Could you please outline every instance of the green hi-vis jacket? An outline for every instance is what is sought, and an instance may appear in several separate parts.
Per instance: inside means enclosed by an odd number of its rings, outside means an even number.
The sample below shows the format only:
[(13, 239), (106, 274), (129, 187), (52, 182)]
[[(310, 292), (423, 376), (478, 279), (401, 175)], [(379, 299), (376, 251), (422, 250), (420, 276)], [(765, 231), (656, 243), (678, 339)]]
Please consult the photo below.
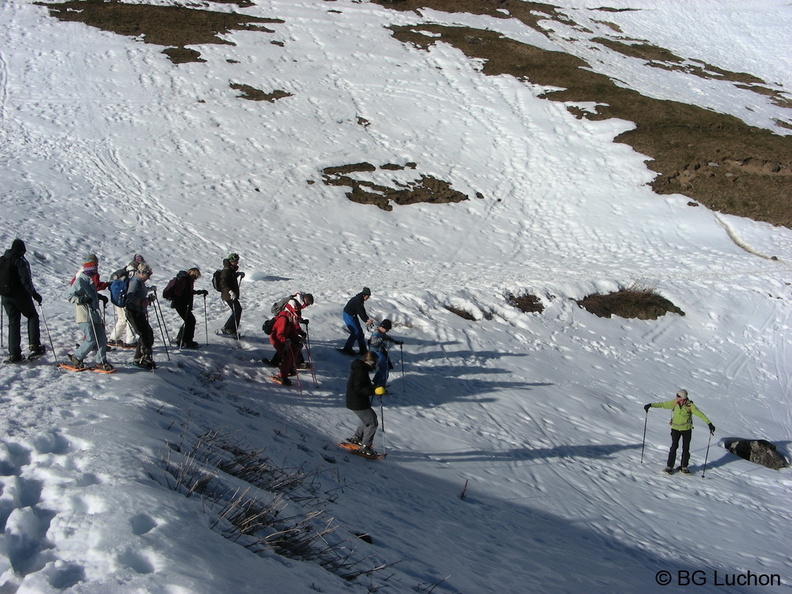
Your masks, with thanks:
[(685, 431), (693, 428), (693, 422), (692, 415), (696, 415), (709, 426), (710, 420), (696, 406), (689, 398), (684, 404), (679, 405), (676, 399), (668, 401), (664, 402), (652, 403), (650, 407), (668, 409), (672, 410), (672, 417), (669, 423), (673, 429), (680, 431)]

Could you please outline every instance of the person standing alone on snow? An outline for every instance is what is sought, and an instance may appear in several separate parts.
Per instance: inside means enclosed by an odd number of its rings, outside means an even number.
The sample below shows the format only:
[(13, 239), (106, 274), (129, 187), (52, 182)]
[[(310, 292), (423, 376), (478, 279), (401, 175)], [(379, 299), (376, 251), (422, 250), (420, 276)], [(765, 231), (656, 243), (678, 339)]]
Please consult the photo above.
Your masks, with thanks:
[(692, 437), (693, 420), (691, 416), (696, 415), (707, 424), (711, 434), (715, 433), (715, 427), (688, 397), (688, 391), (680, 388), (674, 400), (662, 402), (646, 404), (644, 408), (648, 415), (649, 408), (662, 408), (672, 410), (672, 416), (670, 421), (672, 442), (664, 472), (669, 473), (673, 471), (680, 439), (682, 440), (682, 451), (681, 464), (678, 470), (684, 474), (690, 474), (688, 467), (690, 456), (689, 450)]
[(21, 316), (27, 319), (28, 344), (31, 352), (29, 358), (34, 359), (43, 355), (45, 350), (40, 341), (39, 317), (33, 302), (42, 303), (42, 297), (33, 286), (29, 264), (25, 258), (26, 248), (23, 240), (17, 238), (13, 241), (10, 249), (6, 251), (0, 259), (0, 268), (2, 275), (0, 282), (0, 293), (2, 297), (2, 304), (8, 320), (8, 340), (9, 358), (3, 362), (8, 363), (16, 363), (26, 360), (22, 355), (21, 344)]
[(367, 350), (364, 333), (360, 323), (360, 319), (368, 326), (374, 323), (365, 311), (365, 302), (371, 297), (371, 292), (368, 287), (364, 287), (362, 291), (349, 300), (343, 310), (343, 319), (348, 331), (350, 334), (342, 350), (345, 354), (355, 355), (352, 345), (357, 342), (359, 349), (358, 354), (363, 355)]
[(377, 355), (371, 351), (367, 351), (362, 360), (358, 359), (352, 362), (350, 375), (348, 379), (346, 390), (346, 408), (353, 411), (360, 418), (360, 423), (353, 437), (348, 438), (347, 442), (361, 446), (358, 453), (370, 457), (374, 457), (378, 454), (372, 449), (373, 441), (378, 425), (378, 418), (371, 404), (375, 392), (375, 388), (371, 381), (369, 374), (377, 364)]
[(242, 312), (242, 308), (239, 299), (240, 288), (238, 279), (244, 278), (245, 272), (238, 272), (239, 262), (239, 255), (235, 253), (231, 253), (227, 258), (223, 260), (223, 268), (220, 274), (219, 285), (222, 300), (225, 301), (231, 310), (231, 314), (224, 326), (221, 330), (221, 334), (228, 336), (238, 336), (239, 328)]
[(106, 352), (106, 333), (99, 307), (100, 297), (97, 288), (98, 280), (98, 258), (93, 253), (86, 257), (81, 271), (76, 275), (71, 285), (69, 301), (75, 304), (75, 310), (76, 320), (82, 330), (84, 337), (81, 343), (73, 354), (68, 355), (70, 364), (79, 370), (85, 368), (83, 361), (92, 351), (96, 351), (96, 358), (97, 368), (106, 371), (113, 371), (113, 366), (107, 361)]

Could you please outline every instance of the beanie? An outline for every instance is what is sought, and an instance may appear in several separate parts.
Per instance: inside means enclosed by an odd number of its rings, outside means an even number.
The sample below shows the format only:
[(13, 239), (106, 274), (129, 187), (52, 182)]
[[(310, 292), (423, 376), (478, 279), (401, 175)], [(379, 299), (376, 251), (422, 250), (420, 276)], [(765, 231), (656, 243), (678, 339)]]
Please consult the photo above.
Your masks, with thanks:
[(26, 247), (24, 241), (18, 238), (12, 242), (11, 250), (20, 254), (26, 254)]
[(362, 295), (371, 295), (371, 290), (367, 287), (363, 287), (363, 289), (361, 292)]
[(676, 394), (677, 397), (682, 399), (686, 399), (688, 398), (688, 394), (687, 390), (683, 389), (680, 389)]

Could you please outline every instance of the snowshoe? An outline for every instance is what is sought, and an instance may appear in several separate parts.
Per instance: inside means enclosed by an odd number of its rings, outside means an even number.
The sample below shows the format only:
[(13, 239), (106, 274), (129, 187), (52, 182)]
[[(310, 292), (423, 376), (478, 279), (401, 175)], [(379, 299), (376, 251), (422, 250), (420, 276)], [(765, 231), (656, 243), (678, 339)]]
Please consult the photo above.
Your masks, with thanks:
[(287, 378), (283, 378), (279, 375), (275, 374), (277, 375), (272, 375), (271, 374), (270, 379), (276, 383), (287, 386), (293, 385), (291, 380)]
[(12, 355), (3, 361), (4, 364), (12, 364), (24, 362), (26, 359), (21, 355)]

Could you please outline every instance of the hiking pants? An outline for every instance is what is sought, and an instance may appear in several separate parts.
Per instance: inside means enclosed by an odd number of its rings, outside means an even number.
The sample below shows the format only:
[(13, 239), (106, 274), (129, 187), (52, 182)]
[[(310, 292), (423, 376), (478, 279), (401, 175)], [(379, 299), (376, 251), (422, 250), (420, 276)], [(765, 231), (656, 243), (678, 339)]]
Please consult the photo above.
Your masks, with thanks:
[(82, 362), (92, 351), (96, 350), (96, 363), (100, 364), (106, 362), (106, 335), (104, 325), (100, 322), (93, 322), (90, 321), (78, 323), (84, 335), (84, 339), (78, 347), (73, 356)]
[(359, 347), (359, 351), (361, 354), (367, 351), (364, 332), (360, 323), (360, 322), (356, 316), (354, 317), (346, 313), (343, 313), (343, 319), (348, 331), (350, 335), (347, 340), (344, 347), (345, 350), (351, 350), (353, 344), (356, 340)]
[(22, 352), (21, 345), (21, 316), (27, 317), (27, 324), (28, 344), (31, 349), (36, 349), (41, 346), (40, 337), (39, 317), (34, 305), (32, 297), (26, 294), (20, 297), (2, 297), (2, 302), (8, 322), (8, 347), (10, 356), (21, 356)]
[(188, 303), (174, 305), (174, 308), (178, 314), (182, 319), (184, 323), (177, 335), (177, 342), (180, 348), (184, 345), (194, 342), (194, 336), (196, 324), (196, 319), (192, 311), (192, 306)]
[(678, 431), (680, 430), (671, 429), (672, 444), (669, 453), (667, 463), (668, 467), (673, 468), (675, 463), (677, 451), (679, 445), (680, 437), (682, 440), (682, 446), (681, 467), (685, 468), (689, 465), (690, 454), (689, 450), (692, 436), (692, 430)]
[(372, 408), (361, 410), (357, 410), (353, 411), (359, 418), (361, 422), (355, 433), (355, 438), (359, 439), (363, 444), (369, 447), (372, 447), (373, 441), (378, 425), (378, 419), (376, 413)]
[(154, 334), (148, 320), (146, 311), (137, 311), (127, 308), (127, 318), (133, 329), (139, 336), (138, 342), (134, 358), (134, 361), (138, 362), (145, 358), (151, 359), (153, 350)]
[(228, 334), (237, 334), (242, 313), (242, 307), (238, 298), (226, 302), (232, 312), (225, 324), (223, 328)]

